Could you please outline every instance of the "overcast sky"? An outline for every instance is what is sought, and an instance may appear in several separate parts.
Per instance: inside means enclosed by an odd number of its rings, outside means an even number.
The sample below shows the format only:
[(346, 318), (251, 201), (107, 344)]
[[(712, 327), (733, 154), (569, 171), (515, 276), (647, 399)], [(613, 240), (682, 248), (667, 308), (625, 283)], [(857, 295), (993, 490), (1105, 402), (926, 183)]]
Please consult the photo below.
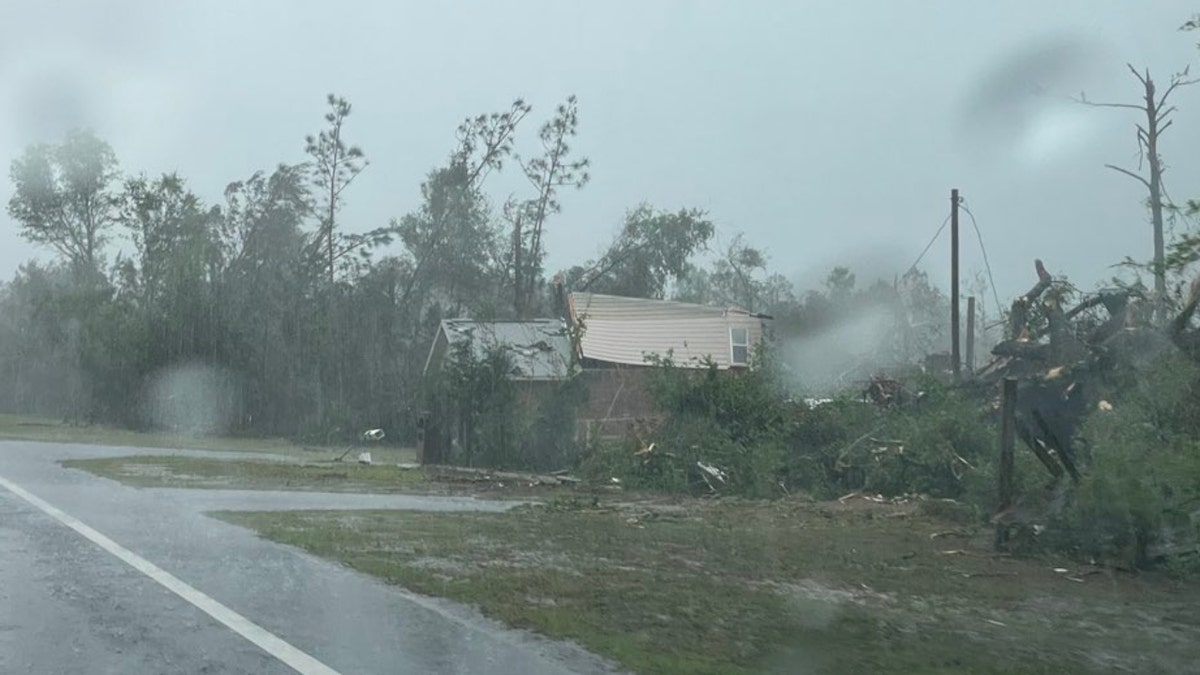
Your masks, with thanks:
[[(534, 152), (536, 125), (569, 93), (580, 98), (580, 136), (574, 146), (594, 162), (592, 183), (563, 197), (564, 212), (548, 224), (549, 267), (557, 269), (589, 258), (612, 236), (626, 210), (643, 201), (660, 208), (706, 208), (727, 240), (737, 231), (769, 251), (772, 267), (809, 286), (835, 264), (849, 264), (863, 277), (901, 273), (920, 252), (948, 212), (950, 187), (959, 187), (980, 225), (1002, 296), (1032, 285), (1034, 256), (1085, 287), (1100, 283), (1123, 256), (1149, 257), (1151, 240), (1138, 183), (1103, 168), (1109, 162), (1137, 168), (1132, 113), (1072, 105), (1065, 97), (1086, 88), (1090, 98), (1136, 101), (1139, 91), (1123, 62), (1147, 68), (1160, 80), (1198, 60), (1197, 35), (1175, 30), (1200, 7), (1174, 1), (880, 2), (519, 1), (439, 2), (18, 2), (7, 0), (0, 12), (0, 155), (7, 165), (28, 142), (58, 139), (69, 126), (89, 126), (112, 144), (126, 173), (177, 171), (205, 198), (218, 202), (225, 184), (276, 164), (303, 160), (303, 136), (320, 128), (326, 93), (342, 94), (355, 105), (346, 134), (366, 151), (372, 165), (347, 192), (346, 227), (364, 231), (416, 208), (420, 181), (452, 151), (455, 127), (464, 116), (506, 108), (519, 95), (535, 106), (519, 148)], [(1177, 199), (1200, 195), (1200, 85), (1178, 93), (1179, 114), (1163, 145), (1170, 192)], [(9, 278), (23, 260), (49, 254), (23, 243), (7, 214), (0, 216), (0, 277)], [(963, 270), (973, 274), (984, 266), (965, 217)], [(946, 281), (947, 238), (925, 258), (937, 280)], [(498, 201), (522, 184), (503, 176), (489, 187)], [(12, 188), (5, 180), (0, 196), (6, 203)]]

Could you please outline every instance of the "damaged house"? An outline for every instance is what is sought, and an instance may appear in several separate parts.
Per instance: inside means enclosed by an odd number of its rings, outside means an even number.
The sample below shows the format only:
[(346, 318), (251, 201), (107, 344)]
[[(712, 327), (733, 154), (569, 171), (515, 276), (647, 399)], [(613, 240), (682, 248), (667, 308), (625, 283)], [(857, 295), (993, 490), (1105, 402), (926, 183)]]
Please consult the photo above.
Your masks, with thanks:
[[(572, 292), (561, 299), (562, 318), (489, 322), (460, 319), (442, 321), (434, 340), (423, 373), (429, 382), (458, 349), (468, 348), (477, 360), (499, 348), (510, 356), (512, 367), (507, 377), (515, 383), (522, 406), (533, 406), (569, 378), (581, 378), (586, 388), (586, 400), (578, 411), (577, 435), (581, 438), (595, 434), (610, 437), (626, 434), (635, 422), (655, 413), (645, 385), (654, 357), (670, 357), (677, 367), (703, 368), (710, 364), (731, 374), (750, 367), (757, 346), (763, 341), (770, 318), (738, 307), (725, 308), (671, 301)], [(425, 462), (444, 460), (458, 441), (455, 421), (431, 412), (422, 417), (421, 454)]]
[[(572, 375), (572, 347), (565, 322), (558, 319), (538, 319), (526, 321), (478, 321), (467, 319), (442, 320), (434, 339), (423, 372), (425, 383), (431, 384), (458, 350), (467, 350), (476, 361), (483, 361), (497, 351), (506, 355), (512, 366), (506, 378), (514, 383), (519, 401), (524, 406), (535, 406), (540, 398), (552, 393), (555, 387)], [(449, 458), (452, 448), (460, 445), (463, 428), (449, 408), (438, 405), (439, 410), (424, 412), (419, 423), (418, 459), (422, 462), (442, 462)]]
[(574, 347), (589, 388), (589, 402), (580, 413), (580, 424), (590, 432), (608, 436), (621, 435), (638, 419), (653, 413), (653, 403), (646, 392), (645, 379), (652, 365), (650, 358), (670, 356), (675, 366), (701, 368), (711, 362), (718, 370), (734, 372), (750, 367), (757, 346), (763, 341), (769, 317), (737, 307), (726, 308), (680, 302), (585, 293), (573, 293), (567, 296), (566, 315), (579, 337)]

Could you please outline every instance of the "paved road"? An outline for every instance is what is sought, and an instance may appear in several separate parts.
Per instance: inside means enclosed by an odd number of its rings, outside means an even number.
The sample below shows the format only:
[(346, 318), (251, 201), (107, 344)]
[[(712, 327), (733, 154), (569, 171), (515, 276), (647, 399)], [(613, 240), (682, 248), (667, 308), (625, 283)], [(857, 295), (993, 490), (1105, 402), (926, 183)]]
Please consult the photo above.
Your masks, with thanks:
[[(0, 441), (0, 478), (14, 489), (0, 486), (0, 673), (294, 673), (278, 654), (310, 658), (308, 672), (365, 673), (497, 673), (542, 674), (610, 672), (608, 664), (576, 647), (505, 628), (462, 606), (413, 594), (288, 547), (261, 540), (248, 531), (202, 515), (216, 509), (414, 508), (444, 510), (501, 510), (509, 504), (455, 498), (220, 490), (134, 489), (56, 464), (60, 459), (165, 451)], [(171, 579), (195, 592), (192, 603), (170, 589)], [(241, 634), (214, 618), (214, 613), (228, 624), (244, 627)], [(75, 530), (62, 521), (80, 521)]]

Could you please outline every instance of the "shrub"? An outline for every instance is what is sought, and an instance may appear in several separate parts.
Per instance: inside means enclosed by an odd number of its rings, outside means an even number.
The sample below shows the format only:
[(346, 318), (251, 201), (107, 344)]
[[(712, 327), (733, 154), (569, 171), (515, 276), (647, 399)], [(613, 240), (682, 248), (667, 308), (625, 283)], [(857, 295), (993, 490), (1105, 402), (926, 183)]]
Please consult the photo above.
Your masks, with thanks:
[(924, 394), (900, 408), (886, 409), (845, 396), (817, 406), (787, 399), (771, 355), (760, 351), (751, 370), (739, 373), (718, 370), (711, 362), (703, 368), (681, 368), (669, 358), (659, 359), (647, 385), (663, 419), (641, 441), (654, 444), (653, 452), (629, 444), (619, 449), (611, 446), (588, 454), (588, 470), (607, 471), (632, 486), (673, 491), (707, 492), (713, 480), (700, 469), (700, 463), (717, 467), (725, 473), (724, 485), (712, 485), (722, 492), (754, 497), (771, 496), (797, 490), (827, 498), (858, 489), (892, 495), (920, 492), (936, 497), (961, 497), (972, 485), (973, 476), (995, 455), (996, 428), (983, 403), (931, 380), (913, 380), (911, 388)]
[(996, 446), (995, 416), (982, 401), (929, 379), (914, 378), (907, 388), (922, 393), (898, 408), (884, 409), (846, 397), (811, 408), (796, 405), (789, 418), (787, 438), (787, 479), (789, 487), (807, 490), (827, 498), (858, 489), (891, 496), (917, 492), (936, 497), (956, 498), (978, 490), (981, 474), (989, 473)]
[[(671, 356), (653, 359), (654, 370), (647, 379), (647, 388), (662, 418), (642, 437), (645, 447), (637, 440), (588, 448), (581, 467), (584, 474), (596, 478), (617, 477), (630, 487), (678, 492), (709, 492), (710, 486), (722, 493), (758, 497), (780, 494), (779, 482), (783, 461), (784, 400), (777, 376), (778, 371), (760, 349), (750, 370), (741, 372), (721, 371), (711, 360), (699, 368), (685, 368), (674, 362)], [(723, 476), (716, 477), (705, 473), (700, 464), (717, 468)]]
[(430, 393), (440, 417), (454, 422), (452, 436), (458, 440), (457, 452), (450, 460), (470, 466), (532, 470), (556, 469), (573, 464), (579, 454), (574, 439), (577, 410), (587, 397), (586, 385), (579, 378), (571, 378), (561, 383), (537, 383), (535, 388), (524, 390), (522, 384), (512, 379), (514, 365), (509, 350), (502, 345), (491, 346), (479, 353), (468, 343), (458, 343)]
[[(1194, 429), (1199, 422), (1194, 416), (1196, 384), (1199, 380), (1196, 367), (1172, 355), (1161, 361), (1133, 386), (1112, 399), (1113, 410), (1092, 412), (1082, 428), (1081, 438), (1089, 449), (1090, 458), (1078, 489), (1069, 495), (1066, 506), (1052, 524), (1048, 545), (1084, 557), (1108, 560), (1135, 567), (1147, 567), (1157, 562), (1158, 551), (1192, 549), (1200, 538), (1197, 519), (1200, 514), (1200, 442)], [(1188, 567), (1175, 558), (1172, 563), (1177, 571)]]
[(587, 402), (588, 390), (585, 381), (579, 377), (572, 377), (565, 381), (551, 385), (537, 400), (524, 436), (524, 449), (522, 453), (522, 468), (537, 470), (559, 469), (575, 465), (579, 461), (580, 449), (577, 439), (578, 410)]

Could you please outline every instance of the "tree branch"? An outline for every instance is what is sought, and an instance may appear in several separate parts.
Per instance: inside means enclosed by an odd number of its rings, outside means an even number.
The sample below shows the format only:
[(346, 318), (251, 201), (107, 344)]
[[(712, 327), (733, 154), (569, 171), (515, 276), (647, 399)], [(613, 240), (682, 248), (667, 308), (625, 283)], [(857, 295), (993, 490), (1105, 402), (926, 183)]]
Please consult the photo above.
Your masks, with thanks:
[(623, 249), (617, 254), (610, 256), (607, 253), (589, 270), (586, 282), (582, 284), (578, 290), (582, 292), (588, 291), (594, 283), (598, 281), (614, 269), (625, 260), (629, 252)]
[(1150, 183), (1144, 177), (1122, 168), (1111, 164), (1104, 164), (1105, 167), (1124, 174), (1139, 181), (1148, 189), (1150, 189)]
[(1144, 111), (1144, 105), (1122, 103), (1100, 102), (1089, 101), (1081, 96), (1074, 98), (1075, 101), (1086, 105), (1096, 107), (1123, 108)]
[(1156, 105), (1156, 111), (1155, 122), (1160, 123), (1166, 120), (1167, 117), (1177, 110), (1176, 106), (1171, 106), (1165, 110), (1161, 108), (1161, 104)]
[(1170, 94), (1177, 88), (1181, 86), (1189, 86), (1200, 82), (1200, 79), (1174, 79), (1169, 86), (1160, 97), (1156, 105), (1159, 109), (1165, 102)]
[(1082, 302), (1075, 307), (1065, 313), (1065, 318), (1068, 320), (1072, 320), (1078, 315), (1086, 310), (1099, 305), (1103, 303), (1104, 297), (1100, 295), (1095, 295)]
[(1147, 86), (1148, 79), (1148, 75), (1144, 76), (1137, 71), (1130, 63), (1126, 63), (1126, 65), (1129, 70), (1141, 83), (1143, 87)]
[(1194, 358), (1200, 355), (1200, 351), (1197, 351), (1200, 343), (1195, 332), (1187, 332), (1188, 325), (1200, 302), (1200, 277), (1197, 277), (1192, 283), (1189, 294), (1182, 308), (1170, 325), (1169, 334), (1173, 343), (1183, 351)]

